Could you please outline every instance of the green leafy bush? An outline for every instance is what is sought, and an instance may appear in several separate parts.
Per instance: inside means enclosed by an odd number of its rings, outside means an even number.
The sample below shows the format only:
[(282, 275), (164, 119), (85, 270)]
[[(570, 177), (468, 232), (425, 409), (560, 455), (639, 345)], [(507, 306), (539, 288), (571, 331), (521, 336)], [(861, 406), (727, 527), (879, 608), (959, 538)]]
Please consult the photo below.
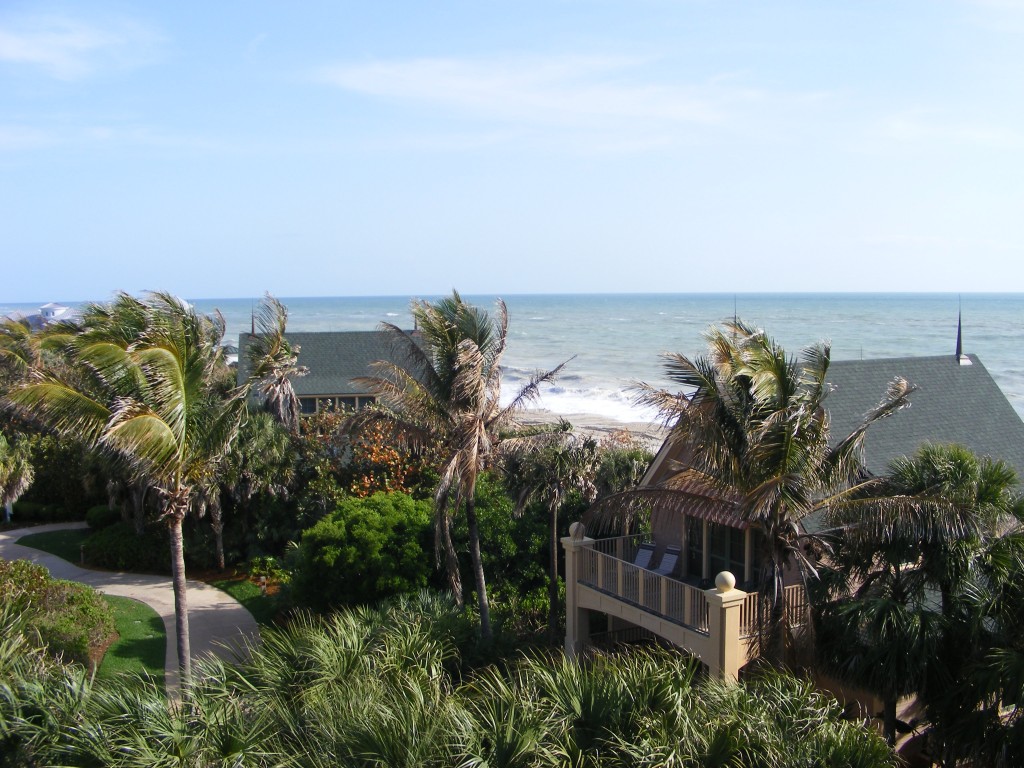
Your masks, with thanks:
[(108, 605), (96, 591), (84, 585), (51, 578), (46, 568), (26, 561), (0, 561), (0, 603), (11, 607), (23, 614), (29, 627), (52, 654), (86, 665), (92, 662), (115, 633), (114, 620)]
[(83, 447), (71, 440), (50, 435), (35, 434), (29, 437), (31, 449), (31, 459), (35, 474), (35, 480), (24, 496), (24, 500), (52, 507), (48, 520), (81, 520), (89, 507), (105, 502), (106, 478), (97, 459)]
[(118, 522), (113, 525), (98, 530), (82, 544), (85, 562), (92, 566), (121, 571), (169, 573), (169, 547), (166, 529), (158, 525), (147, 528), (142, 536), (137, 535), (131, 525), (123, 522)]
[(86, 522), (91, 530), (96, 530), (106, 528), (122, 521), (121, 512), (104, 505), (98, 505), (90, 508), (86, 514)]
[(290, 578), (288, 573), (283, 567), (279, 559), (272, 556), (254, 556), (249, 561), (247, 568), (250, 578), (256, 580), (264, 578), (271, 583), (286, 583)]
[(44, 504), (28, 501), (19, 500), (13, 504), (13, 514), (12, 521), (18, 524), (27, 524), (41, 522), (43, 519)]
[(333, 512), (304, 532), (294, 557), (292, 594), (298, 604), (318, 610), (340, 606), (372, 603), (389, 596), (414, 592), (425, 586), (432, 566), (429, 543), (431, 514), (429, 502), (417, 501), (403, 493), (379, 493), (365, 499), (349, 498), (342, 500)]

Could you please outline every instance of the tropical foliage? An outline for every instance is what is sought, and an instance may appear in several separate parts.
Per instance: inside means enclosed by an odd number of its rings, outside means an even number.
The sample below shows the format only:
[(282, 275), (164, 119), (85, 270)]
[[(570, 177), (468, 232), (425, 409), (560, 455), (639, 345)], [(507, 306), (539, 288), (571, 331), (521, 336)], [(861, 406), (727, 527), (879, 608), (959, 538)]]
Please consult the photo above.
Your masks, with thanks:
[(81, 324), (67, 327), (65, 333), (50, 338), (50, 345), (61, 353), (62, 365), (36, 372), (31, 379), (8, 395), (25, 418), (36, 418), (59, 433), (74, 435), (126, 466), (159, 494), (163, 516), (170, 532), (178, 651), (183, 677), (189, 678), (190, 662), (182, 523), (197, 494), (208, 486), (238, 430), (243, 413), (245, 391), (225, 392), (226, 371), (220, 346), (224, 320), (200, 315), (177, 297), (155, 292), (142, 300), (120, 293), (112, 303), (88, 305), (83, 311)]
[(682, 463), (658, 487), (648, 487), (605, 499), (594, 513), (609, 509), (617, 515), (651, 507), (676, 514), (724, 514), (753, 529), (758, 546), (759, 588), (764, 608), (762, 651), (775, 662), (784, 660), (786, 639), (784, 591), (786, 571), (794, 570), (806, 578), (815, 574), (815, 563), (808, 553), (817, 538), (799, 525), (809, 516), (852, 499), (863, 476), (861, 459), (864, 437), (871, 424), (905, 406), (912, 387), (903, 379), (894, 380), (876, 408), (864, 416), (860, 425), (849, 436), (833, 437), (825, 404), (830, 353), (829, 345), (820, 343), (804, 349), (799, 360), (791, 357), (764, 332), (737, 321), (707, 331), (708, 354), (691, 359), (679, 354), (665, 355), (666, 374), (680, 389), (674, 392), (639, 384), (637, 402), (657, 409), (673, 428), (669, 439)]
[(894, 460), (883, 483), (887, 498), (872, 517), (834, 518), (849, 525), (822, 580), (826, 598), (819, 601), (818, 650), (821, 663), (845, 682), (869, 690), (882, 698), (884, 731), (891, 742), (897, 737), (896, 700), (905, 695), (916, 695), (932, 728), (934, 751), (946, 765), (975, 761), (1014, 764), (1024, 757), (1017, 707), (1023, 702), (1011, 668), (1021, 652), (1021, 584), (1024, 573), (1024, 537), (1019, 520), (1021, 504), (1015, 473), (1002, 462), (978, 457), (960, 445), (925, 445), (914, 456)]
[(115, 635), (114, 620), (107, 604), (97, 592), (87, 586), (68, 581), (53, 579), (46, 568), (23, 560), (10, 562), (0, 559), (0, 612), (7, 611), (20, 615), (24, 631), (30, 634), (40, 646), (57, 658), (91, 667)]
[(455, 604), (425, 595), (369, 610), (342, 612), (325, 619), (299, 618), (285, 629), (267, 631), (261, 644), (239, 663), (203, 662), (187, 706), (168, 707), (157, 686), (126, 678), (94, 687), (73, 669), (54, 669), (29, 651), (7, 615), (0, 646), (0, 702), (0, 740), (18, 764), (84, 766), (289, 765), (312, 768), (343, 766), (480, 766), (532, 768), (543, 766), (794, 766), (821, 765), (877, 767), (896, 765), (893, 755), (872, 731), (841, 719), (839, 705), (800, 682), (778, 674), (741, 686), (723, 686), (701, 680), (692, 661), (660, 650), (601, 656), (582, 663), (552, 656), (529, 656), (504, 669), (491, 667), (472, 673), (460, 670), (459, 650), (473, 635)]
[(405, 593), (413, 593), (427, 586), (431, 563), (426, 550), (431, 518), (429, 504), (398, 492), (375, 494), (366, 498), (350, 498), (339, 503), (335, 511), (304, 532), (295, 555), (291, 558), (293, 595), (299, 605), (323, 611), (333, 607), (374, 604), (383, 598)]
[(560, 606), (559, 577), (560, 533), (559, 514), (568, 501), (573, 500), (585, 504), (593, 501), (597, 494), (596, 478), (599, 464), (598, 445), (592, 438), (581, 438), (567, 432), (557, 432), (543, 435), (541, 445), (525, 444), (526, 450), (509, 454), (504, 463), (504, 470), (511, 488), (518, 491), (517, 513), (522, 514), (530, 502), (536, 501), (544, 508), (548, 519), (548, 546), (549, 552), (548, 583), (548, 628), (549, 642), (557, 644), (559, 632), (559, 610)]
[(291, 345), (285, 334), (288, 314), (287, 309), (281, 302), (268, 293), (261, 302), (253, 318), (254, 332), (249, 335), (246, 353), (250, 376), (255, 382), (255, 389), (265, 408), (288, 431), (297, 433), (300, 425), (300, 404), (291, 380), (309, 373), (306, 367), (298, 365), (299, 348)]
[(10, 523), (13, 505), (32, 483), (34, 478), (34, 471), (27, 451), (20, 442), (12, 445), (0, 432), (0, 506), (4, 507), (4, 521)]
[(439, 478), (434, 495), (436, 553), (445, 566), (452, 592), (461, 601), (462, 589), (457, 554), (452, 542), (452, 516), (463, 510), (468, 526), (470, 555), (483, 639), (492, 637), (490, 611), (475, 504), (477, 478), (490, 462), (502, 429), (510, 427), (518, 410), (537, 395), (539, 383), (553, 378), (558, 369), (535, 376), (504, 406), (501, 401), (501, 362), (507, 342), (508, 316), (504, 303), (499, 300), (495, 317), (463, 301), (456, 291), (437, 302), (416, 301), (410, 308), (418, 330), (415, 334), (386, 323), (383, 327), (393, 336), (397, 359), (375, 363), (376, 375), (361, 380), (389, 410), (388, 418), (410, 439), (433, 443), (441, 456)]

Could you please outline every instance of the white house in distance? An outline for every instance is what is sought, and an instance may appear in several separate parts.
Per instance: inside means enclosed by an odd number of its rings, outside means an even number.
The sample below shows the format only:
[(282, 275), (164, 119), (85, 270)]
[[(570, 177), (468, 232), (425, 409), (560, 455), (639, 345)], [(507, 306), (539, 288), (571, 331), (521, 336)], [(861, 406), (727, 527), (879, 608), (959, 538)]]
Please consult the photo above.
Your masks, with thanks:
[(36, 313), (27, 314), (23, 312), (14, 312), (7, 315), (8, 319), (18, 322), (25, 322), (32, 330), (38, 330), (50, 324), (64, 320), (73, 320), (77, 313), (70, 307), (57, 303), (51, 302), (41, 306)]

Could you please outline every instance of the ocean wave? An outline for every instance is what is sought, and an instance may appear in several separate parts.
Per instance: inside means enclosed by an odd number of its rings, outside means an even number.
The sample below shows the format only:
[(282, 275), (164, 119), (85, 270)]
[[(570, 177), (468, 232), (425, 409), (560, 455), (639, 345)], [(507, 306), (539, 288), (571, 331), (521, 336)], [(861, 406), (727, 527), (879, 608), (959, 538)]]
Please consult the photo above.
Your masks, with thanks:
[[(569, 416), (575, 414), (585, 414), (623, 423), (642, 422), (653, 422), (658, 420), (657, 410), (636, 405), (627, 390), (596, 387), (568, 387), (555, 384), (543, 386), (535, 406), (563, 416)], [(507, 403), (514, 394), (510, 386), (503, 394), (503, 402)]]

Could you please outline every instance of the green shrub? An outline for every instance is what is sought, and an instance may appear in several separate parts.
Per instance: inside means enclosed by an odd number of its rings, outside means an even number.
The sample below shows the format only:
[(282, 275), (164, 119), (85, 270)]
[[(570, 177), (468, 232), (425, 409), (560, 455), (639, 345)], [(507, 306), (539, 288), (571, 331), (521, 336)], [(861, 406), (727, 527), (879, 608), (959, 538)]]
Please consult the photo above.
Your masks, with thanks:
[(101, 463), (85, 448), (72, 440), (48, 434), (44, 435), (35, 434), (29, 437), (35, 480), (25, 494), (25, 500), (52, 507), (50, 520), (81, 520), (89, 507), (102, 503), (105, 499), (106, 478), (101, 468)]
[(288, 581), (290, 577), (287, 571), (285, 571), (279, 559), (272, 556), (254, 556), (249, 561), (247, 568), (250, 578), (258, 580), (264, 578), (271, 583), (284, 583)]
[(292, 594), (298, 604), (318, 610), (341, 606), (373, 603), (385, 597), (415, 592), (426, 585), (432, 565), (429, 544), (431, 514), (429, 502), (415, 500), (403, 493), (379, 493), (365, 499), (349, 498), (340, 501), (335, 511), (304, 532), (294, 559)]
[(112, 509), (105, 505), (98, 505), (90, 508), (86, 514), (86, 522), (91, 530), (97, 530), (106, 528), (122, 521), (120, 510)]
[(53, 655), (62, 657), (66, 660), (88, 665), (106, 645), (115, 632), (114, 620), (109, 606), (96, 591), (86, 586), (72, 582), (52, 579), (46, 568), (26, 561), (0, 561), (0, 603), (12, 607), (24, 615), (29, 627)]
[(93, 533), (83, 544), (83, 552), (86, 564), (93, 566), (121, 571), (168, 573), (170, 560), (168, 538), (165, 527), (158, 525), (148, 527), (142, 536), (137, 535), (131, 525), (123, 522), (118, 522)]
[(27, 524), (42, 522), (44, 505), (39, 503), (19, 500), (13, 504), (13, 522), (20, 524), (22, 523)]

